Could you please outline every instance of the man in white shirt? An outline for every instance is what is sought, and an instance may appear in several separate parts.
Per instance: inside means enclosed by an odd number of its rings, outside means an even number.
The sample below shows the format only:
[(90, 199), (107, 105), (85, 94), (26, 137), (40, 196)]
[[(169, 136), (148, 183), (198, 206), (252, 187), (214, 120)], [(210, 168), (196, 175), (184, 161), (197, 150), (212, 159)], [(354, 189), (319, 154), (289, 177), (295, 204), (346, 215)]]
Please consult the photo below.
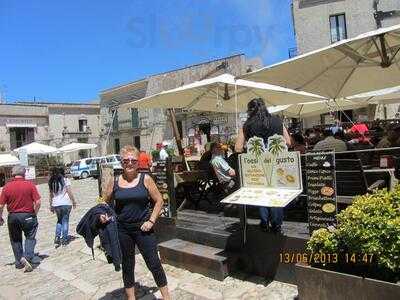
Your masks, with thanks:
[(159, 156), (160, 160), (165, 160), (169, 157), (168, 153), (165, 149), (165, 146), (163, 145), (162, 144), (161, 149), (159, 153)]

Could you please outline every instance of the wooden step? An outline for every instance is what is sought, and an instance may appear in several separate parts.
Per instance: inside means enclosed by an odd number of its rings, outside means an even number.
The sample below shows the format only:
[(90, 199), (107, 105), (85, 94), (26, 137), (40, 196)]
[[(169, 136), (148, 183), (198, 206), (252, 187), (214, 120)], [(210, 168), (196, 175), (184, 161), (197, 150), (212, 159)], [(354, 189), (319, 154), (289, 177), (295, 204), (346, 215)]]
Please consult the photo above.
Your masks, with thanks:
[(173, 239), (159, 244), (159, 251), (162, 262), (172, 265), (176, 267), (185, 269), (192, 272), (198, 273), (217, 280), (223, 280), (229, 275), (228, 258), (224, 253), (223, 249), (212, 247), (178, 239)]

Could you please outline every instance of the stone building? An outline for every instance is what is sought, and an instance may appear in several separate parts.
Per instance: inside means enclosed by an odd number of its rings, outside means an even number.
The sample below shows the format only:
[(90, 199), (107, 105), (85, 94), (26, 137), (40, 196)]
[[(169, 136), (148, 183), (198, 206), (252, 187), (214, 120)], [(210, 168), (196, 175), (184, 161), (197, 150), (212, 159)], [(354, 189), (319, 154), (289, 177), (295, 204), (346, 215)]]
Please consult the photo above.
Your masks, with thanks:
[[(155, 145), (164, 141), (172, 140), (173, 136), (165, 109), (121, 109), (119, 105), (174, 88), (200, 80), (217, 76), (224, 73), (229, 73), (233, 75), (239, 75), (262, 66), (260, 59), (247, 60), (243, 54), (240, 54), (224, 58), (206, 62), (159, 74), (150, 76), (144, 79), (118, 86), (105, 90), (100, 93), (101, 100), (100, 105), (105, 127), (109, 137), (107, 151), (117, 153), (121, 147), (127, 144), (132, 144), (146, 151), (154, 149)], [(229, 114), (213, 113), (191, 114), (177, 110), (177, 117), (178, 129), (183, 137), (188, 136), (189, 130), (197, 126), (209, 136), (212, 128), (216, 126), (226, 135), (226, 128), (232, 130), (235, 126), (235, 117)]]
[[(297, 46), (297, 54), (303, 54), (329, 45), (340, 40), (353, 37), (366, 32), (375, 30), (379, 27), (386, 27), (395, 25), (400, 23), (400, 0), (293, 0), (292, 5), (293, 20)], [(346, 112), (350, 115), (353, 115), (353, 119), (366, 117), (372, 113), (368, 110), (375, 110), (375, 107), (367, 108)], [(398, 104), (385, 106), (388, 118), (393, 118), (397, 110)], [(306, 127), (310, 127), (315, 124), (323, 121), (324, 116), (318, 116), (314, 118), (307, 118), (307, 123)], [(376, 107), (377, 114), (384, 108), (380, 106)], [(378, 20), (374, 19), (376, 14)]]
[[(73, 142), (93, 143), (98, 145), (98, 149), (92, 150), (92, 155), (97, 155), (102, 152), (101, 145), (101, 136), (102, 138), (101, 125), (100, 108), (99, 104), (73, 103), (66, 103), (26, 102), (21, 101), (14, 104), (0, 104), (0, 151), (9, 151), (34, 141), (57, 147)], [(70, 157), (77, 158), (75, 154)]]

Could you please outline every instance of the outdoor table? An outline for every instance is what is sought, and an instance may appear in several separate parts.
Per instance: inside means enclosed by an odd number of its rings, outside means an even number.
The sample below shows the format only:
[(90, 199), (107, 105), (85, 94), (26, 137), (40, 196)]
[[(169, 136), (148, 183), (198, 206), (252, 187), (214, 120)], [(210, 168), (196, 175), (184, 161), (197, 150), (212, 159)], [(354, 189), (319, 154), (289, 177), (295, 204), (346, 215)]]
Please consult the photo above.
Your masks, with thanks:
[(390, 177), (390, 184), (389, 189), (392, 190), (393, 190), (398, 181), (395, 177), (395, 169), (393, 168), (375, 168), (371, 169), (366, 169), (365, 168), (364, 173), (389, 173)]

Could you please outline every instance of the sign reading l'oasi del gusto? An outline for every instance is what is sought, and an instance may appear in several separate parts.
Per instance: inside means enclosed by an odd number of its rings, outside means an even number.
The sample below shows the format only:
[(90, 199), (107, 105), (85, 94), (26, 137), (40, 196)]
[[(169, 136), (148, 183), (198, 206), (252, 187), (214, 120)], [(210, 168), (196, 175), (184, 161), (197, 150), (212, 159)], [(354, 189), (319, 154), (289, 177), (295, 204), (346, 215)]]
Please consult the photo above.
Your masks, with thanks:
[(247, 145), (248, 153), (240, 155), (240, 165), (239, 163), (242, 184), (240, 189), (223, 200), (224, 203), (246, 204), (251, 205), (271, 207), (284, 207), (301, 193), (302, 189), (302, 182), (300, 160), (300, 156), (299, 152), (288, 152), (284, 138), (279, 135), (273, 135), (268, 140), (268, 145), (266, 149), (262, 139), (257, 137), (249, 139)]

